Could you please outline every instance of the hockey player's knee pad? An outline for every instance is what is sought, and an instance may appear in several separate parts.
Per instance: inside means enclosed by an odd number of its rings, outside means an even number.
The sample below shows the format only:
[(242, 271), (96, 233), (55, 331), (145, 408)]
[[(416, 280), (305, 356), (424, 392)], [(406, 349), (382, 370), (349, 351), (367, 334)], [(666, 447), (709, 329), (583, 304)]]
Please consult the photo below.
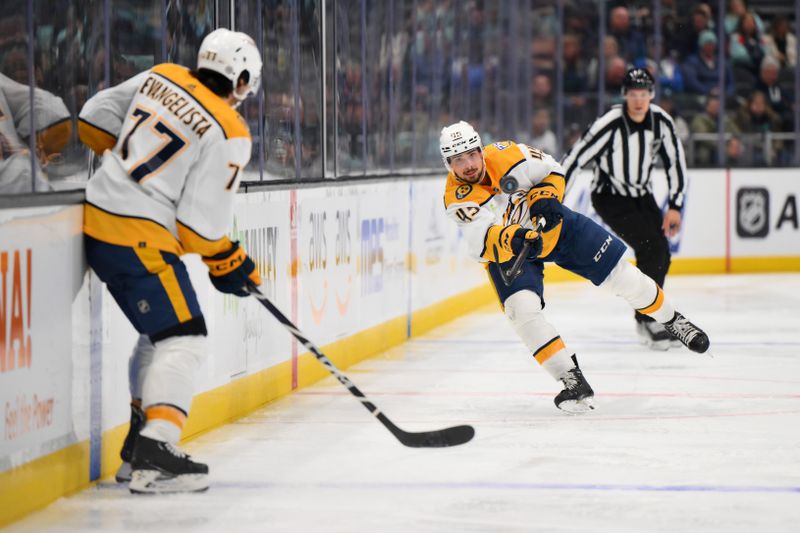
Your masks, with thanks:
[(207, 337), (199, 335), (188, 335), (168, 338), (155, 343), (155, 349), (154, 362), (168, 361), (170, 365), (180, 366), (186, 370), (196, 370), (204, 363), (207, 356)]
[(632, 265), (625, 259), (620, 259), (616, 266), (615, 266), (600, 286), (606, 288), (615, 294), (633, 303), (644, 303), (653, 299), (657, 291), (657, 286), (656, 282), (642, 272), (636, 267)]
[(194, 389), (195, 374), (206, 358), (206, 336), (187, 336), (171, 337), (155, 343), (155, 352), (152, 364), (145, 377), (143, 385), (143, 405), (146, 407), (157, 404), (166, 404), (175, 406), (187, 413), (190, 407)]
[(548, 328), (548, 324), (542, 312), (542, 303), (540, 297), (534, 292), (527, 290), (521, 290), (508, 297), (505, 302), (505, 313), (516, 332), (525, 340), (527, 345), (532, 336), (538, 337), (537, 332)]
[(508, 297), (504, 302), (505, 314), (512, 323), (519, 322), (526, 322), (540, 314), (541, 316), (542, 304), (540, 297), (535, 293), (529, 290), (520, 290)]
[(558, 336), (558, 332), (546, 319), (543, 312), (542, 301), (536, 293), (528, 290), (521, 290), (511, 295), (505, 302), (505, 312), (514, 330), (531, 352), (534, 353), (547, 343)]

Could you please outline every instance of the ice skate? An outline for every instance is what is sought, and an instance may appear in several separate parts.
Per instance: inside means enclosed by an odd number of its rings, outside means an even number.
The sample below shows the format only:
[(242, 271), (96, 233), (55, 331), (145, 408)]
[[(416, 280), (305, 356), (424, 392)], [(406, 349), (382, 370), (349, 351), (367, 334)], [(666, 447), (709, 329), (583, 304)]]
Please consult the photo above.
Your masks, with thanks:
[(678, 339), (688, 348), (692, 351), (698, 353), (704, 353), (708, 350), (710, 343), (707, 335), (699, 328), (691, 322), (680, 313), (676, 311), (673, 319), (663, 325), (671, 335)]
[(123, 461), (115, 475), (115, 480), (120, 483), (130, 482), (131, 478), (131, 460), (134, 446), (138, 436), (145, 423), (145, 416), (140, 407), (131, 404), (131, 417), (129, 430), (120, 453), (120, 456)]
[(129, 488), (132, 493), (154, 493), (198, 492), (206, 490), (209, 485), (207, 465), (193, 461), (190, 456), (181, 451), (170, 443), (153, 439), (140, 435), (136, 441), (131, 462), (132, 472)]
[(594, 394), (592, 389), (583, 375), (581, 370), (578, 365), (576, 357), (574, 354), (572, 358), (575, 363), (575, 367), (567, 371), (560, 379), (564, 385), (564, 389), (555, 397), (554, 402), (557, 407), (565, 412), (574, 413), (581, 413), (594, 409), (593, 398)]
[(673, 336), (667, 331), (663, 325), (657, 322), (651, 320), (649, 321), (637, 321), (637, 333), (640, 339), (640, 343), (655, 351), (665, 351), (669, 349), (673, 340)]

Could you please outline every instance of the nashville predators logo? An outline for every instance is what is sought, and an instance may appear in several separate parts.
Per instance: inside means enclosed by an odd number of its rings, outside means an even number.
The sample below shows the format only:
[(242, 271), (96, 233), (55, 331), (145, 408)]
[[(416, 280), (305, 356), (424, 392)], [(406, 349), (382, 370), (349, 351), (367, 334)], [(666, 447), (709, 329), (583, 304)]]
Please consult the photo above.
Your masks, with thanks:
[(466, 184), (459, 186), (456, 190), (455, 196), (459, 200), (463, 199), (471, 193), (472, 189), (472, 185)]

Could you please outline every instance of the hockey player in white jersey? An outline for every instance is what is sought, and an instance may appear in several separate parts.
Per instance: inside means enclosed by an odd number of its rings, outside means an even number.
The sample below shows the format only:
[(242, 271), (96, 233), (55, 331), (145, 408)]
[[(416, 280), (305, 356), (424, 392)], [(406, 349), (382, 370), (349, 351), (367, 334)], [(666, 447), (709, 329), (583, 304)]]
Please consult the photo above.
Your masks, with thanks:
[(250, 159), (251, 139), (247, 125), (234, 108), (259, 87), (262, 63), (253, 39), (244, 34), (218, 28), (202, 41), (195, 72), (176, 64), (160, 64), (89, 99), (79, 115), (79, 138), (102, 157), (102, 165), (87, 184), (84, 212), (84, 231), (88, 263), (103, 281), (140, 336), (129, 365), (132, 406), (131, 426), (122, 451), (123, 466), (116, 476), (121, 482), (130, 478), (129, 490), (142, 493), (195, 491), (208, 489), (208, 468), (176, 448), (192, 400), (194, 374), (206, 356), (206, 325), (189, 277), (180, 255), (197, 252), (209, 268), (211, 283), (222, 292), (246, 297), (248, 282), (262, 283), (254, 264), (241, 246), (226, 236), (232, 221), (234, 199), (244, 167)]
[[(593, 391), (579, 367), (576, 355), (571, 353), (555, 328), (544, 316), (543, 262), (551, 261), (619, 295), (638, 311), (660, 322), (693, 352), (703, 353), (709, 348), (709, 340), (705, 333), (675, 310), (656, 283), (622, 258), (626, 247), (620, 240), (586, 217), (562, 205), (565, 184), (562, 166), (550, 156), (534, 148), (508, 141), (494, 143), (484, 148), (477, 132), (467, 123), (462, 121), (443, 128), (440, 138), (441, 155), (448, 170), (444, 199), (446, 213), (463, 231), (471, 255), (487, 265), (487, 271), (511, 325), (541, 366), (565, 388), (553, 399), (557, 407), (568, 412), (579, 412), (593, 409)], [(516, 279), (508, 280), (508, 270), (519, 253), (527, 254), (520, 274)]]
[[(39, 88), (35, 88), (33, 107), (30, 101), (30, 88), (0, 74), (0, 194), (13, 194), (29, 192), (40, 192), (52, 190), (45, 171), (48, 162), (61, 151), (68, 141), (72, 130), (72, 124), (70, 114), (61, 98)], [(33, 108), (36, 154), (32, 167), (30, 154), (31, 118), (30, 112)], [(33, 184), (32, 173), (35, 169), (36, 180)]]

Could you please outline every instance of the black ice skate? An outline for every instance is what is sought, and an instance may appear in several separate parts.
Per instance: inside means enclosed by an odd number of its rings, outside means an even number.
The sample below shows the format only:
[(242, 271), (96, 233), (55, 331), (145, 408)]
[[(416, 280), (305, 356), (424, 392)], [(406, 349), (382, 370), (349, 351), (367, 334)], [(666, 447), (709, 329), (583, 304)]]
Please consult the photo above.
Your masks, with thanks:
[(129, 488), (132, 493), (161, 493), (192, 492), (205, 491), (208, 487), (208, 465), (194, 462), (191, 457), (178, 449), (170, 443), (153, 439), (140, 435), (135, 442), (131, 464), (132, 468), (132, 474)]
[(584, 377), (581, 370), (578, 365), (576, 356), (574, 354), (571, 359), (575, 362), (575, 367), (567, 371), (560, 379), (564, 385), (564, 389), (555, 397), (554, 402), (556, 406), (560, 409), (570, 413), (580, 413), (595, 409), (592, 401), (594, 394), (592, 389)]
[(648, 346), (652, 350), (661, 351), (665, 351), (669, 349), (673, 340), (672, 336), (665, 328), (662, 324), (652, 320), (646, 321), (637, 321), (637, 332), (639, 336), (641, 344)]
[(145, 415), (141, 408), (131, 404), (131, 416), (129, 430), (120, 453), (121, 458), (123, 462), (117, 471), (115, 476), (115, 480), (120, 483), (129, 482), (131, 479), (131, 460), (134, 446), (138, 436), (145, 423)]
[(683, 315), (676, 311), (673, 319), (663, 325), (667, 331), (682, 342), (689, 349), (697, 353), (703, 353), (708, 350), (710, 343), (707, 335), (699, 328), (683, 316)]

